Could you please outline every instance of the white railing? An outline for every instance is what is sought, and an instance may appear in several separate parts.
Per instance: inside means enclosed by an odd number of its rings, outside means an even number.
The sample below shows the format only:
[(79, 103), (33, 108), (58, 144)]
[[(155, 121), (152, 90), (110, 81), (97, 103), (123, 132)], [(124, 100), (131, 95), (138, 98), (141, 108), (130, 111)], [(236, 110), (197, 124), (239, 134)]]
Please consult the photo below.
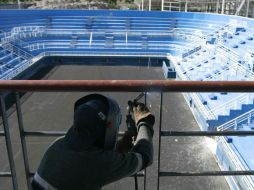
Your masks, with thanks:
[(21, 26), (17, 27), (13, 27), (11, 31), (12, 34), (14, 34), (22, 32), (41, 32), (45, 31), (45, 27), (39, 26)]
[[(209, 110), (207, 106), (204, 106), (203, 101), (202, 103), (202, 98), (199, 93), (189, 93), (190, 98), (192, 99), (194, 104), (195, 104), (197, 109), (204, 115), (204, 118), (214, 118), (216, 117), (212, 114), (214, 113), (209, 112)], [(182, 80), (189, 80), (186, 75), (184, 75), (182, 70), (180, 66), (177, 64), (179, 60), (178, 60), (174, 57), (172, 55), (168, 55), (167, 57), (172, 63), (173, 64), (178, 77)]]
[(168, 75), (168, 67), (165, 62), (164, 60), (163, 63), (162, 68), (164, 76), (166, 79)]
[(236, 129), (239, 123), (246, 122), (246, 123), (250, 123), (251, 122), (250, 120), (252, 116), (253, 118), (254, 114), (254, 109), (253, 109), (249, 111), (229, 121), (220, 126), (217, 127), (218, 132), (219, 131), (222, 131), (230, 129)]
[(14, 45), (10, 43), (6, 43), (2, 45), (3, 48), (7, 50), (16, 55), (28, 60), (33, 58), (33, 55), (25, 51)]
[(243, 76), (248, 76), (248, 80), (254, 80), (254, 73), (250, 70), (246, 68), (241, 64), (238, 63), (238, 61), (240, 57), (238, 53), (222, 45), (218, 45), (217, 47), (218, 47), (217, 51), (222, 51), (221, 54), (222, 57), (223, 55), (223, 59), (227, 59), (231, 61), (232, 63), (230, 67), (235, 69), (237, 71), (235, 72), (240, 72), (240, 75)]
[(45, 27), (33, 26), (21, 26), (19, 27), (15, 27), (9, 32), (4, 32), (3, 34), (3, 38), (1, 38), (1, 43), (7, 43), (18, 40), (18, 39), (32, 37), (37, 37), (39, 33), (40, 34), (43, 34), (45, 31)]
[(184, 58), (190, 55), (195, 53), (200, 50), (201, 50), (201, 46), (202, 45), (198, 46), (188, 51), (182, 55), (182, 58)]
[(100, 57), (109, 57), (107, 56), (116, 57), (120, 56), (131, 57), (138, 57), (136, 56), (143, 57), (150, 57), (165, 58), (166, 54), (167, 53), (159, 53), (150, 52), (152, 53), (146, 52), (119, 52), (111, 50), (109, 50), (109, 52), (104, 51), (102, 52), (98, 52), (98, 48), (97, 51), (60, 51), (56, 51), (50, 50), (52, 51), (46, 51), (45, 54), (47, 56), (86, 56), (91, 57), (95, 56)]
[[(229, 160), (231, 168), (233, 166), (232, 170), (250, 170), (249, 166), (248, 166), (235, 146), (231, 143), (227, 143), (225, 139), (225, 137), (218, 137), (217, 140), (219, 146), (222, 146), (221, 149), (223, 152), (222, 154)], [(252, 177), (253, 176), (234, 176), (234, 178), (238, 178), (237, 180), (238, 184), (239, 182), (238, 187), (241, 186), (242, 188), (247, 190), (254, 189), (254, 183)], [(224, 167), (223, 169), (225, 169)]]
[(26, 60), (21, 63), (20, 65), (13, 69), (9, 71), (0, 78), (2, 80), (10, 80), (12, 79), (25, 70), (31, 66), (42, 58), (47, 54), (43, 53), (41, 54), (37, 55), (39, 56), (34, 57), (30, 60), (26, 61)]
[[(229, 114), (230, 109), (239, 109), (239, 107), (243, 104), (249, 104), (251, 99), (252, 101), (253, 99), (253, 94), (245, 93), (235, 97), (229, 101), (228, 101), (221, 105), (210, 110), (209, 111), (210, 114), (208, 115), (212, 115), (216, 116), (217, 119), (218, 115), (224, 115)], [(207, 118), (210, 119), (214, 119), (212, 118)]]

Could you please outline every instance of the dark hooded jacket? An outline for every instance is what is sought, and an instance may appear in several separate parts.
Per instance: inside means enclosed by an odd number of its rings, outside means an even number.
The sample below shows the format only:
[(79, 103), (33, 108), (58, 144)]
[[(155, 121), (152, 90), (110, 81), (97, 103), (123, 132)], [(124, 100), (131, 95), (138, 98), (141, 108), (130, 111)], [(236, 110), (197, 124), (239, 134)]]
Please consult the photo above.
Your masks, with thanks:
[[(143, 168), (151, 164), (153, 153), (151, 131), (144, 125), (140, 127), (136, 142), (131, 152), (125, 153), (120, 153), (113, 151), (105, 151), (102, 146), (105, 133), (105, 129), (102, 127), (103, 123), (100, 118), (90, 119), (94, 117), (94, 110), (88, 107), (82, 108), (75, 112), (74, 119), (74, 126), (71, 127), (65, 136), (58, 139), (48, 148), (43, 157), (33, 180), (32, 187), (36, 190), (40, 188), (50, 190), (92, 190), (101, 189), (102, 186), (120, 179), (134, 174)], [(82, 128), (77, 127), (82, 124)]]

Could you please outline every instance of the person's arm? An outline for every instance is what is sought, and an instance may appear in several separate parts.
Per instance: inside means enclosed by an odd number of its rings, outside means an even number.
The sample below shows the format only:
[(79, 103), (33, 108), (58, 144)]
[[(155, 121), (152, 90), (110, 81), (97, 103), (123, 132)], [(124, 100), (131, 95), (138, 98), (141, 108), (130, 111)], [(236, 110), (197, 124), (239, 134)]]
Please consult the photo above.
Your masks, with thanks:
[(142, 124), (139, 128), (137, 138), (133, 147), (131, 151), (139, 154), (142, 156), (142, 165), (140, 169), (138, 170), (140, 170), (152, 164), (153, 160), (153, 147), (152, 136), (153, 132), (150, 127), (149, 127), (144, 124)]
[(113, 152), (109, 153), (107, 160), (109, 161), (107, 164), (108, 168), (107, 169), (107, 175), (103, 181), (103, 185), (113, 182), (125, 177), (133, 175), (142, 169), (152, 164), (153, 158), (153, 148), (152, 139), (153, 133), (154, 117), (149, 111), (147, 107), (143, 104), (139, 104), (133, 107), (133, 111), (138, 130), (138, 134), (135, 142), (133, 147), (130, 152), (126, 153)]
[(135, 120), (138, 132), (138, 135), (134, 146), (131, 152), (135, 152), (141, 154), (142, 158), (142, 165), (141, 169), (142, 169), (152, 164), (153, 158), (153, 145), (152, 140), (153, 132), (153, 126), (155, 122), (155, 117), (151, 114), (149, 110), (144, 104), (140, 103), (132, 104), (133, 108), (133, 113)]

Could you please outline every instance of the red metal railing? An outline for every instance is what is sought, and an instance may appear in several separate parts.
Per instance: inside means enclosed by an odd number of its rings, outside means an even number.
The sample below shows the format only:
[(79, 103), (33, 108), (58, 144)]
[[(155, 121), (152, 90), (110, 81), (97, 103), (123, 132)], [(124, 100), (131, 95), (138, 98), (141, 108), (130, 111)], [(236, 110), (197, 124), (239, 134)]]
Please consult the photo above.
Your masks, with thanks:
[(147, 91), (180, 92), (225, 92), (223, 91), (232, 92), (254, 92), (254, 81), (189, 81), (182, 81), (148, 80), (2, 80), (0, 83), (0, 91), (17, 91), (21, 92), (28, 91), (117, 91), (119, 92), (123, 91), (134, 92), (142, 91)]

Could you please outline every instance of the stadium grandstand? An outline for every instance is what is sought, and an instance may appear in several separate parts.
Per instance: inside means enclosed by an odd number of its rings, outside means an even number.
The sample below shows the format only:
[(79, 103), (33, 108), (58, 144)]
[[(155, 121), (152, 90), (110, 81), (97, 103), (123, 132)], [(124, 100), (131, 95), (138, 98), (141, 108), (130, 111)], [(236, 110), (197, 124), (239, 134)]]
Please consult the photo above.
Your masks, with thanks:
[[(39, 10), (17, 9), (0, 11), (0, 80), (40, 79), (86, 79), (90, 80), (99, 79), (138, 79), (148, 80), (159, 79), (163, 81), (199, 81), (203, 82), (218, 81), (254, 81), (254, 20), (243, 16), (253, 16), (253, 1), (249, 0), (237, 1), (192, 1), (188, 0), (170, 1), (165, 0), (159, 3), (159, 11), (151, 11), (156, 1), (134, 1), (140, 10)], [(157, 167), (139, 174), (139, 188), (150, 189), (243, 189), (250, 190), (254, 189), (254, 152), (252, 148), (254, 141), (252, 137), (247, 135), (236, 136), (234, 132), (245, 132), (253, 135), (254, 123), (254, 93), (242, 92), (229, 92), (225, 91), (219, 92), (182, 92), (183, 97), (174, 93), (171, 97), (175, 96), (175, 101), (166, 95), (162, 103), (162, 97), (154, 92), (148, 93), (147, 97), (151, 102), (152, 109), (157, 110), (158, 118), (163, 117), (161, 126), (157, 128), (155, 148), (158, 153), (156, 159)], [(26, 93), (13, 95), (8, 91), (3, 91), (1, 95), (1, 111), (3, 120), (0, 133), (1, 139), (1, 155), (6, 151), (6, 157), (0, 157), (1, 170), (0, 177), (0, 189), (29, 189), (30, 178), (37, 166), (46, 145), (52, 141), (51, 137), (65, 134), (57, 131), (63, 131), (69, 126), (60, 119), (66, 127), (62, 128), (58, 126), (54, 129), (47, 126), (41, 118), (45, 118), (40, 111), (50, 109), (54, 101), (70, 95), (63, 93), (51, 94), (44, 98), (47, 103), (42, 103), (42, 95)], [(172, 137), (172, 130), (182, 131), (180, 125), (190, 125), (188, 129), (193, 129), (196, 122), (199, 127), (196, 131), (206, 132), (212, 136), (201, 142), (206, 145), (201, 148), (194, 147), (189, 140)], [(105, 188), (112, 189), (131, 189), (128, 185), (132, 178)], [(179, 141), (185, 145), (190, 143), (189, 150), (179, 150), (179, 146), (167, 145)], [(29, 142), (43, 144), (35, 153), (29, 150)], [(188, 12), (197, 8), (199, 3), (210, 13)], [(193, 171), (185, 171), (188, 166), (204, 164), (207, 168), (201, 167), (204, 172), (196, 172), (201, 168), (193, 166)], [(15, 134), (9, 133), (8, 122), (17, 128)], [(44, 136), (37, 131), (53, 131), (53, 133), (45, 132), (46, 139), (39, 140), (37, 136)], [(27, 130), (23, 128), (22, 118), (24, 114), (24, 123), (34, 127)], [(52, 108), (52, 114), (63, 108), (60, 104)], [(172, 158), (182, 160), (184, 164), (177, 161), (170, 165)], [(180, 155), (182, 151), (189, 152), (182, 159)], [(166, 170), (171, 171), (173, 167), (182, 171), (162, 172)], [(117, 97), (123, 102), (128, 102), (119, 94)], [(135, 95), (129, 92), (126, 97), (130, 98)], [(229, 135), (223, 136), (215, 135), (219, 132)], [(15, 155), (19, 155), (22, 161), (18, 162)], [(209, 151), (205, 150), (209, 145), (214, 145)], [(5, 183), (6, 177), (10, 177), (10, 183)], [(114, 77), (107, 77), (106, 73), (111, 73)], [(36, 111), (25, 118), (26, 113)], [(67, 116), (61, 111), (58, 116)], [(35, 76), (45, 72), (41, 78)], [(203, 158), (211, 153), (210, 159)], [(21, 144), (12, 150), (14, 144)], [(17, 119), (13, 113), (17, 109)], [(208, 168), (212, 169), (219, 170), (209, 172)], [(173, 105), (176, 111), (170, 111)], [(210, 176), (222, 176), (220, 179)], [(25, 111), (20, 111), (21, 104)], [(21, 182), (24, 177), (27, 183)], [(68, 78), (68, 72), (73, 74)], [(16, 108), (12, 108), (15, 103), (16, 98)], [(200, 143), (198, 138), (194, 143)], [(204, 180), (206, 176), (210, 181)], [(166, 136), (171, 136), (168, 141)], [(192, 158), (192, 153), (197, 156)], [(172, 128), (166, 128), (171, 124)], [(39, 128), (32, 126), (37, 124)]]

